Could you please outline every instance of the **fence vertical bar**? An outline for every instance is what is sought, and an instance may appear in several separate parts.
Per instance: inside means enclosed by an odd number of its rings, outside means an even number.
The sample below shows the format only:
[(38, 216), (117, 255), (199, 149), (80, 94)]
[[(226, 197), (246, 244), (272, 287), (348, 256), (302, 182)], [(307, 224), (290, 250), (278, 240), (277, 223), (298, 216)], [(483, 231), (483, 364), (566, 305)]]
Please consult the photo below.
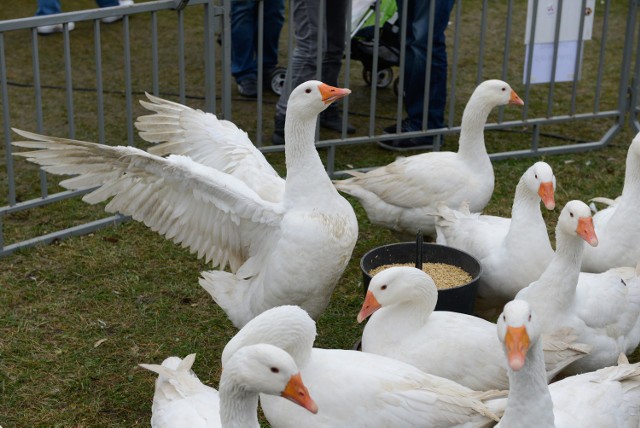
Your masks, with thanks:
[(222, 66), (222, 95), (223, 99), (222, 111), (223, 119), (232, 120), (231, 99), (231, 66), (231, 39), (230, 22), (231, 0), (223, 0), (223, 42), (222, 47), (223, 51)]
[(123, 19), (124, 56), (125, 95), (127, 126), (127, 133), (128, 143), (131, 147), (134, 142), (133, 108), (132, 91), (132, 82), (131, 59), (129, 16), (125, 15)]
[(429, 23), (428, 21), (429, 28), (427, 38), (427, 52), (424, 82), (425, 86), (423, 94), (423, 112), (422, 117), (421, 130), (429, 129), (428, 128), (427, 122), (430, 104), (430, 95), (431, 73), (432, 62), (433, 42), (435, 16), (435, 2), (431, 1), (429, 5)]
[(600, 46), (600, 50), (598, 63), (598, 67), (596, 88), (596, 92), (594, 98), (594, 113), (598, 113), (600, 109), (600, 103), (601, 91), (602, 79), (604, 71), (605, 48), (607, 39), (608, 29), (608, 21), (610, 9), (610, 2), (606, 1), (605, 4), (605, 10), (603, 19), (602, 30), (602, 34)]
[(67, 112), (69, 131), (69, 137), (73, 139), (75, 135), (74, 108), (72, 79), (71, 60), (70, 46), (69, 23), (63, 23), (63, 30), (64, 59), (65, 69), (65, 78), (66, 94)]
[[(42, 92), (40, 74), (38, 38), (37, 28), (33, 28), (31, 32), (32, 46), (32, 59), (34, 80), (33, 78), (36, 114), (36, 126), (37, 132), (43, 132), (43, 120), (42, 97)], [(48, 194), (48, 188), (46, 174), (40, 167), (39, 171), (40, 185), (40, 193), (42, 198), (46, 198)]]
[[(501, 80), (505, 81), (509, 80), (507, 75), (510, 50), (510, 36), (512, 25), (513, 0), (509, 0), (507, 6), (507, 13), (505, 29), (505, 43), (503, 55), (503, 59), (501, 75)], [(498, 110), (498, 123), (502, 123), (504, 119), (505, 106), (500, 106)]]
[(560, 33), (562, 12), (563, 12), (563, 2), (558, 2), (558, 6), (555, 24), (552, 61), (550, 80), (548, 88), (547, 107), (547, 116), (551, 116), (553, 108), (553, 97), (555, 85), (559, 48)]
[(155, 96), (159, 96), (159, 66), (158, 43), (158, 31), (157, 12), (153, 11), (151, 14), (151, 44), (152, 66), (152, 91)]
[[(406, 63), (406, 49), (407, 27), (408, 16), (407, 5), (408, 4), (407, 0), (403, 0), (400, 19), (400, 54), (399, 63), (400, 69), (399, 76), (397, 100), (396, 117), (396, 127), (395, 132), (400, 134), (402, 125), (403, 109), (404, 78), (404, 71)], [(376, 29), (379, 25), (379, 18), (376, 18)], [(378, 8), (375, 13), (378, 14)]]
[(264, 74), (264, 0), (258, 0), (258, 37), (257, 72), (257, 115), (256, 130), (255, 145), (258, 147), (262, 147), (263, 112), (263, 92), (264, 82), (263, 78)]
[(460, 42), (461, 12), (462, 6), (462, 0), (457, 0), (455, 8), (456, 11), (455, 16), (455, 29), (453, 45), (453, 52), (451, 76), (448, 93), (449, 109), (447, 124), (448, 129), (454, 127), (455, 111), (455, 99), (456, 101), (455, 91), (457, 80), (457, 68), (459, 57), (458, 50)]
[(101, 144), (105, 144), (105, 127), (104, 104), (104, 93), (103, 80), (101, 46), (101, 33), (100, 20), (96, 19), (94, 22), (94, 50), (96, 73), (96, 95), (98, 123), (99, 143)]
[(377, 86), (378, 63), (380, 39), (380, 2), (376, 2), (375, 6), (374, 33), (373, 45), (372, 68), (370, 72), (370, 86), (371, 90), (370, 95), (369, 126), (368, 135), (371, 136), (375, 134), (375, 118), (376, 108)]
[[(539, 5), (538, 0), (533, 0), (532, 8), (531, 25), (526, 52), (525, 88), (525, 99), (528, 100), (529, 98), (531, 86), (531, 79), (533, 55), (534, 44), (537, 21), (537, 13)], [(526, 121), (528, 117), (528, 103), (525, 103), (522, 110), (522, 117), (523, 121)]]
[(580, 12), (581, 11), (577, 45), (578, 50), (578, 54), (575, 61), (572, 94), (570, 108), (570, 115), (574, 116), (576, 112), (576, 108), (578, 85), (578, 77), (580, 74), (580, 67), (582, 62), (582, 58), (584, 54), (584, 36), (583, 38), (584, 25), (586, 17), (585, 13), (586, 7), (586, 0), (582, 0)]
[(10, 142), (11, 141), (10, 128), (7, 124), (10, 124), (10, 112), (7, 82), (5, 50), (4, 43), (4, 34), (0, 32), (0, 84), (2, 92), (3, 119), (5, 126), (4, 125), (5, 149), (5, 158), (8, 177), (8, 201), (10, 206), (16, 205), (16, 198), (14, 170), (13, 165), (12, 148)]
[(181, 103), (184, 104), (186, 103), (186, 94), (185, 71), (185, 53), (184, 44), (185, 40), (184, 33), (184, 9), (177, 10), (178, 20), (178, 61), (179, 83), (179, 98)]
[(487, 0), (483, 0), (481, 20), (481, 28), (479, 44), (478, 62), (478, 66), (476, 80), (476, 85), (480, 84), (482, 80), (484, 60), (484, 48), (486, 33), (487, 24), (488, 4)]
[(215, 113), (216, 106), (215, 91), (216, 74), (215, 63), (215, 44), (214, 40), (215, 36), (213, 3), (211, 2), (204, 5), (204, 39), (205, 81), (205, 111)]
[[(618, 124), (623, 126), (625, 119), (624, 112), (631, 111), (635, 111), (635, 105), (630, 106), (628, 103), (629, 82), (629, 78), (636, 25), (637, 1), (630, 0), (627, 18), (627, 25), (625, 33), (625, 41), (621, 65), (621, 74), (619, 87), (618, 104), (618, 109), (620, 113)], [(637, 81), (634, 85), (638, 85)], [(638, 61), (637, 56), (635, 61)]]

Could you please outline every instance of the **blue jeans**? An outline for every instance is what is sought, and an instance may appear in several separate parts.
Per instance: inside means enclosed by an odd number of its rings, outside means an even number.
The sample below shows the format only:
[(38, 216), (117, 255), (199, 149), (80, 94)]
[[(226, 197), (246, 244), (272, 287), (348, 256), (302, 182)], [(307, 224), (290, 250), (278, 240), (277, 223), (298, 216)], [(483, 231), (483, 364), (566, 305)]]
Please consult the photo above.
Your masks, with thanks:
[[(431, 1), (435, 1), (435, 9), (429, 93), (427, 129), (432, 129), (444, 127), (444, 112), (446, 104), (447, 88), (447, 57), (445, 39), (445, 31), (448, 25), (450, 14), (453, 8), (454, 0), (436, 0), (416, 1), (408, 0), (407, 8), (406, 51), (404, 77), (404, 101), (409, 121), (406, 125), (405, 131), (416, 131), (422, 129), (422, 121), (425, 105), (424, 95), (429, 31), (429, 11)], [(402, 0), (397, 0), (399, 17), (401, 17)]]
[[(233, 0), (231, 6), (231, 36), (232, 40), (231, 55), (231, 72), (238, 83), (249, 77), (256, 77), (257, 73), (258, 37), (258, 2), (254, 0)], [(266, 73), (278, 65), (278, 53), (279, 37), (284, 21), (284, 0), (264, 0), (263, 69)]]
[[(54, 14), (61, 13), (61, 9), (60, 0), (38, 0), (38, 6), (36, 14), (37, 16)], [(101, 8), (106, 7), (119, 6), (119, 0), (96, 0), (97, 5)]]
[[(332, 86), (337, 86), (339, 74), (341, 69), (345, 44), (346, 20), (346, 13), (349, 0), (326, 0), (325, 5), (325, 16), (319, 17), (319, 0), (294, 0), (293, 5), (293, 24), (295, 28), (296, 46), (292, 53), (293, 57), (291, 67), (287, 72), (286, 80), (291, 80), (291, 89), (308, 80), (317, 79)], [(281, 95), (276, 106), (276, 116), (285, 116), (289, 93), (285, 90)], [(317, 46), (317, 35), (321, 24), (324, 30), (323, 46)], [(323, 51), (321, 70), (316, 67), (316, 56), (319, 48)]]

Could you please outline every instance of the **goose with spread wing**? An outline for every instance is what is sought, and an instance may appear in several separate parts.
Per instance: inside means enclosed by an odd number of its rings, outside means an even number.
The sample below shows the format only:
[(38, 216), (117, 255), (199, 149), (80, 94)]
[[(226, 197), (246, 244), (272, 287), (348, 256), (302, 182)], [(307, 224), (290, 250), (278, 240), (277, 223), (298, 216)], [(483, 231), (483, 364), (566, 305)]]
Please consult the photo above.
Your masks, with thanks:
[[(203, 272), (200, 283), (223, 309), (235, 326), (240, 327), (266, 309), (284, 304), (295, 304), (305, 308), (313, 318), (318, 318), (327, 305), (333, 290), (346, 267), (357, 239), (358, 225), (352, 206), (336, 191), (325, 170), (314, 144), (316, 117), (333, 102), (349, 94), (349, 89), (335, 88), (318, 81), (307, 81), (291, 92), (285, 126), (287, 179), (280, 178), (261, 153), (233, 123), (185, 106), (153, 97), (144, 105), (157, 113), (140, 119), (137, 125), (144, 139), (165, 142), (147, 152), (133, 147), (111, 146), (39, 135), (17, 130), (19, 134), (33, 141), (13, 142), (14, 145), (39, 150), (17, 153), (54, 174), (79, 174), (59, 184), (69, 189), (98, 187), (82, 199), (93, 204), (111, 199), (105, 210), (131, 216), (167, 238), (188, 248), (221, 270)], [(228, 263), (230, 272), (223, 270)]]

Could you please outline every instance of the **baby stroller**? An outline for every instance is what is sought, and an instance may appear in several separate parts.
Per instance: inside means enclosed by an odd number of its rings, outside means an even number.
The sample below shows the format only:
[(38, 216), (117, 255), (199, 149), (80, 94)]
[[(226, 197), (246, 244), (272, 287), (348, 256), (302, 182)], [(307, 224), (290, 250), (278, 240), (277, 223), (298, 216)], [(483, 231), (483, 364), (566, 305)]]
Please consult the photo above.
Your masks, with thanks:
[[(395, 0), (380, 0), (380, 27), (378, 59), (378, 67), (375, 85), (379, 88), (385, 88), (390, 86), (394, 80), (393, 66), (398, 66), (400, 57), (400, 40), (399, 27), (397, 21), (397, 6)], [(367, 84), (371, 84), (372, 80), (374, 41), (375, 9), (376, 0), (354, 0), (352, 4), (351, 58), (363, 63), (363, 79)], [(396, 78), (394, 88), (397, 92), (398, 81)]]

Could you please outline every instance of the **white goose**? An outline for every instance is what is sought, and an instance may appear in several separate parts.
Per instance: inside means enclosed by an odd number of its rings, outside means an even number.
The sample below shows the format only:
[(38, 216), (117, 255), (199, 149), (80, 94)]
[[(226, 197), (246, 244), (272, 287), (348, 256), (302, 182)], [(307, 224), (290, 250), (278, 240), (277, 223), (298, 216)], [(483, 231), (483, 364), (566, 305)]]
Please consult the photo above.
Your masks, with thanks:
[[(638, 212), (640, 212), (640, 133), (638, 133), (633, 140), (628, 149), (623, 190), (621, 196), (612, 201), (609, 207), (596, 213), (593, 218), (595, 230), (599, 240), (599, 245), (594, 248), (586, 248), (583, 255), (582, 270), (588, 272), (602, 272), (610, 268), (620, 266), (635, 266), (640, 259), (640, 225), (637, 221)], [(599, 201), (603, 198), (594, 198)]]
[[(364, 303), (358, 317), (358, 322), (362, 322), (367, 316), (372, 315), (364, 329), (362, 337), (362, 350), (397, 359), (411, 364), (428, 373), (447, 378), (475, 390), (508, 389), (507, 368), (495, 332), (495, 324), (477, 317), (459, 313), (443, 311), (434, 311), (438, 296), (437, 288), (431, 277), (422, 270), (411, 267), (390, 267), (372, 277)], [(561, 331), (545, 338), (545, 358), (547, 365), (547, 379), (550, 380), (565, 367), (588, 353), (590, 346), (574, 343), (568, 331)]]
[(261, 395), (261, 406), (272, 427), (339, 428), (423, 427), (427, 426), (470, 427), (490, 426), (495, 423), (505, 403), (505, 399), (489, 399), (496, 396), (503, 396), (503, 391), (475, 392), (452, 381), (427, 374), (413, 366), (396, 360), (373, 354), (347, 350), (313, 348), (316, 332), (315, 323), (301, 308), (293, 306), (284, 306), (265, 311), (247, 324), (227, 343), (221, 358), (225, 371), (227, 362), (241, 347), (255, 343), (269, 343), (287, 351), (294, 359), (319, 409), (317, 415), (312, 415), (282, 400), (272, 400), (271, 396)]
[[(593, 246), (598, 245), (598, 240), (594, 232), (591, 213), (587, 205), (579, 201), (569, 201), (561, 212), (556, 229), (556, 252), (552, 260), (539, 279), (523, 289), (517, 294), (516, 298), (527, 301), (538, 315), (541, 331), (546, 332), (562, 327), (571, 328), (578, 336), (578, 341), (594, 346), (589, 355), (571, 364), (564, 372), (569, 373), (577, 373), (594, 370), (614, 364), (620, 353), (631, 353), (640, 341), (640, 278), (636, 275), (628, 283), (619, 279), (611, 281), (586, 281), (583, 286), (577, 287), (580, 270), (580, 265), (585, 241)], [(617, 272), (609, 271), (612, 276)]]
[(264, 344), (258, 344), (241, 349), (230, 358), (221, 375), (219, 392), (201, 382), (190, 369), (195, 359), (195, 354), (191, 354), (183, 360), (177, 357), (169, 357), (161, 365), (147, 364), (139, 365), (159, 374), (156, 384), (152, 409), (151, 428), (199, 427), (204, 428), (245, 428), (260, 427), (257, 416), (258, 394), (261, 393), (284, 397), (311, 412), (316, 414), (318, 409), (303, 383), (297, 367), (290, 355), (275, 346)]
[(552, 169), (546, 162), (536, 162), (523, 174), (516, 187), (511, 213), (512, 219), (476, 213), (469, 213), (468, 209), (457, 211), (442, 204), (438, 207), (439, 215), (436, 220), (437, 243), (458, 248), (471, 254), (479, 260), (483, 270), (479, 285), (476, 303), (476, 311), (484, 316), (493, 315), (492, 310), (502, 308), (506, 302), (512, 299), (518, 291), (537, 279), (549, 263), (554, 253), (548, 238), (547, 228), (540, 209), (541, 199), (547, 209), (552, 210), (555, 206), (554, 194), (556, 182)]
[[(298, 304), (316, 318), (323, 312), (338, 281), (347, 265), (357, 238), (357, 220), (352, 207), (333, 187), (314, 145), (314, 132), (317, 115), (334, 101), (350, 93), (348, 89), (334, 88), (317, 81), (309, 81), (300, 85), (291, 93), (285, 125), (287, 178), (283, 181), (243, 133), (232, 122), (218, 120), (214, 115), (152, 97), (153, 104), (144, 104), (158, 114), (140, 118), (141, 136), (151, 140), (167, 139), (167, 143), (152, 149), (156, 153), (178, 152), (186, 154), (163, 157), (130, 147), (114, 147), (39, 135), (16, 130), (20, 134), (35, 141), (12, 143), (18, 146), (45, 150), (17, 153), (54, 174), (81, 174), (60, 183), (67, 188), (74, 189), (101, 186), (83, 197), (86, 202), (97, 203), (112, 198), (105, 210), (130, 215), (166, 237), (188, 248), (221, 270), (203, 272), (200, 283), (225, 311), (235, 326), (239, 327), (266, 309), (284, 304)], [(228, 262), (231, 272), (222, 271)]]
[(333, 182), (338, 189), (357, 198), (365, 209), (371, 222), (388, 228), (403, 235), (408, 234), (414, 237), (419, 229), (426, 235), (435, 235), (435, 217), (438, 203), (442, 202), (449, 206), (457, 207), (465, 201), (472, 212), (479, 212), (488, 204), (494, 189), (494, 171), (484, 143), (484, 126), (492, 109), (497, 106), (509, 104), (524, 105), (522, 101), (506, 82), (498, 80), (489, 80), (480, 84), (472, 94), (463, 112), (458, 152), (430, 152), (399, 159), (388, 165), (365, 173), (351, 172), (352, 178)]
[(545, 378), (543, 356), (539, 338), (540, 330), (538, 324), (540, 320), (525, 301), (515, 300), (506, 305), (498, 320), (498, 336), (503, 343), (509, 366), (510, 389), (507, 407), (498, 427), (505, 428), (524, 428), (528, 427), (545, 428), (555, 427), (560, 428), (594, 427), (603, 428), (637, 428), (640, 424), (640, 363), (630, 365), (624, 354), (620, 355), (617, 366), (611, 366), (592, 372), (565, 378), (548, 386)]

